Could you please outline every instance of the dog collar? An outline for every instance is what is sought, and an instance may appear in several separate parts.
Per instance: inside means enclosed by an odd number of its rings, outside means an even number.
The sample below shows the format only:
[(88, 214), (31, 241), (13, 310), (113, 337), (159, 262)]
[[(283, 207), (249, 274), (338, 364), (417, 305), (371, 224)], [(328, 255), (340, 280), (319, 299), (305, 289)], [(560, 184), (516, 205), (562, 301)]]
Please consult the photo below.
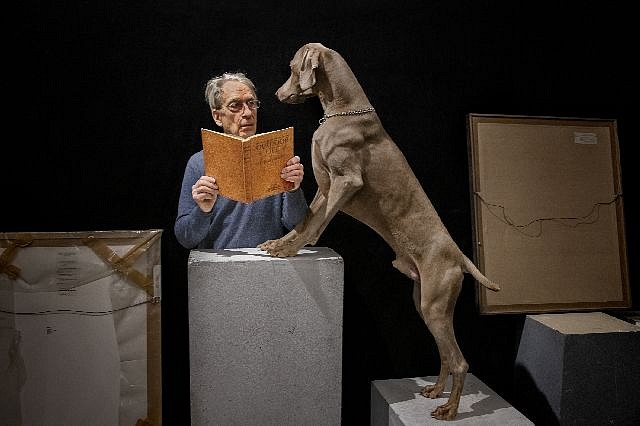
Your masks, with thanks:
[(322, 118), (319, 120), (319, 124), (323, 124), (327, 119), (335, 116), (339, 116), (356, 115), (363, 114), (376, 111), (375, 110), (372, 106), (368, 108), (356, 110), (350, 110), (345, 112), (341, 112), (329, 114), (324, 114)]

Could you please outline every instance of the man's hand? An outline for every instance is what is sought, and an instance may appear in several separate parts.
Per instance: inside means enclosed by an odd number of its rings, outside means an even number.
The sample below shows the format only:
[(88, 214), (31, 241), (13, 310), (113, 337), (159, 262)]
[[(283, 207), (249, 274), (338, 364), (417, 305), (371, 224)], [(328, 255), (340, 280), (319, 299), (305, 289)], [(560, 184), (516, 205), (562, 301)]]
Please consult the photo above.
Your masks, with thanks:
[(214, 205), (218, 195), (218, 186), (214, 177), (207, 176), (201, 176), (192, 187), (192, 198), (203, 212), (207, 213), (211, 211)]
[(295, 156), (286, 162), (286, 166), (282, 169), (281, 174), (281, 178), (294, 184), (293, 190), (292, 188), (291, 191), (295, 191), (299, 188), (304, 176), (304, 166), (300, 162), (300, 156)]

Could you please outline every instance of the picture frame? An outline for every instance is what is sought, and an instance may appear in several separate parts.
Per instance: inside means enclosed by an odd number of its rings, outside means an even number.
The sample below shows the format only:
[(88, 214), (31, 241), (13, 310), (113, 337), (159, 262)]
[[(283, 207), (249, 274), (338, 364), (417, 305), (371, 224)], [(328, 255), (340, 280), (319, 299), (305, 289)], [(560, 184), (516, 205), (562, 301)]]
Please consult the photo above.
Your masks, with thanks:
[(615, 119), (503, 115), (470, 113), (467, 118), (470, 189), (473, 214), (473, 253), (475, 262), (483, 273), (501, 286), (501, 291), (493, 292), (477, 285), (476, 300), (480, 314), (568, 312), (631, 308), (617, 124)]

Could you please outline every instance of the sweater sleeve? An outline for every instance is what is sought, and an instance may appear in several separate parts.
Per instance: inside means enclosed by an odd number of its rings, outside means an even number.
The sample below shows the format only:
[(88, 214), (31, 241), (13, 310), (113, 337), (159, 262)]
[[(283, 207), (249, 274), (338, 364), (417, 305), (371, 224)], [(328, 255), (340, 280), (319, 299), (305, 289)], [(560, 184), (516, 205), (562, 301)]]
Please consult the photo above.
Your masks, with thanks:
[(191, 191), (192, 185), (202, 176), (204, 165), (199, 162), (198, 154), (194, 154), (189, 160), (186, 167), (182, 183), (178, 205), (178, 210), (176, 220), (174, 226), (174, 233), (179, 243), (186, 248), (191, 249), (196, 247), (201, 241), (205, 239), (209, 231), (213, 212), (205, 213), (200, 209), (191, 196)]
[(302, 188), (298, 188), (297, 190), (283, 193), (282, 223), (288, 230), (292, 230), (297, 224), (303, 220), (307, 213), (309, 208), (303, 192)]

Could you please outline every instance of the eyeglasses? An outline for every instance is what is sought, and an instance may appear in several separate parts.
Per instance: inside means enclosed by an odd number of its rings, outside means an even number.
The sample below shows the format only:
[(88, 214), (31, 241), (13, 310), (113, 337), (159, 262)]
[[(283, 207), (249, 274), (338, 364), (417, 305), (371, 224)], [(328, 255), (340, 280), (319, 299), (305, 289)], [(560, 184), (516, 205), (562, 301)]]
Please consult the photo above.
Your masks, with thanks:
[(237, 113), (243, 111), (245, 105), (251, 110), (255, 110), (260, 107), (260, 101), (256, 99), (250, 99), (245, 102), (239, 101), (233, 101), (226, 105), (226, 108), (233, 113)]

